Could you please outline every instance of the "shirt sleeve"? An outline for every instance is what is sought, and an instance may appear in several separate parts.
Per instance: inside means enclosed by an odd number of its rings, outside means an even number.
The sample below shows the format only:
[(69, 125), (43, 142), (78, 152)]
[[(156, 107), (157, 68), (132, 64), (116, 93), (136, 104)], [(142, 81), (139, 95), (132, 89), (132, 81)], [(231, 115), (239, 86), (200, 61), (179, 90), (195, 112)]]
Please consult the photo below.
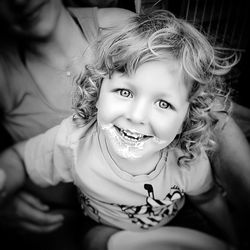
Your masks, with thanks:
[(209, 160), (204, 150), (200, 157), (198, 157), (192, 165), (186, 170), (185, 169), (187, 176), (186, 181), (186, 185), (185, 189), (187, 195), (196, 196), (194, 195), (199, 195), (206, 192), (213, 187), (214, 183), (211, 167)]
[(60, 125), (50, 129), (45, 133), (32, 138), (27, 141), (25, 148), (24, 156), (24, 160), (27, 172), (30, 178), (37, 184), (44, 187), (51, 185), (55, 185), (61, 182), (69, 182), (73, 181), (72, 178), (73, 154), (70, 145), (71, 144), (69, 135), (71, 131), (73, 126), (72, 121), (72, 116), (62, 122)]

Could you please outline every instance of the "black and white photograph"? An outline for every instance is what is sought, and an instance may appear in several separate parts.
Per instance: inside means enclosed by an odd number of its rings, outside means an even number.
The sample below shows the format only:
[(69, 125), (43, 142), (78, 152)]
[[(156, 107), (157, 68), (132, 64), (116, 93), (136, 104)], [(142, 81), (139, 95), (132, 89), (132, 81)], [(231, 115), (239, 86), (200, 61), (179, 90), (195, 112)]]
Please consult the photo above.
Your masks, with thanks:
[(0, 0), (0, 207), (0, 250), (242, 250), (250, 250), (250, 106), (248, 70), (250, 43), (250, 7), (247, 1), (223, 0)]

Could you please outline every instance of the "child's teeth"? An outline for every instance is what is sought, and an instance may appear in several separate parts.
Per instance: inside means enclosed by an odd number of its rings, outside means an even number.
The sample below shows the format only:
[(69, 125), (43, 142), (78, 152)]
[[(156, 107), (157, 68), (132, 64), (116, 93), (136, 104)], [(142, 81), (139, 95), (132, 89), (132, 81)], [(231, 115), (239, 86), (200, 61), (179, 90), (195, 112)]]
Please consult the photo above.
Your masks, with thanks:
[(132, 140), (136, 140), (136, 141), (140, 140), (143, 136), (142, 134), (133, 133), (127, 130), (126, 131), (121, 129), (122, 135)]

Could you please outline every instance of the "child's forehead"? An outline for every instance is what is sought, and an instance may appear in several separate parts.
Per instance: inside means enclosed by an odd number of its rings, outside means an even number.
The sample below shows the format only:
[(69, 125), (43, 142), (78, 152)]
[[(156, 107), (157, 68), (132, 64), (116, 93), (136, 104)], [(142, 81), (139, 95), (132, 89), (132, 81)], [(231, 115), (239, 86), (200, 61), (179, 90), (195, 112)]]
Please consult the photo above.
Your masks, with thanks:
[(126, 65), (121, 69), (123, 70), (114, 70), (110, 76), (111, 79), (115, 73), (118, 73), (121, 77), (130, 78), (137, 78), (141, 79), (146, 77), (147, 76), (151, 79), (158, 79), (160, 74), (162, 79), (167, 81), (170, 79), (178, 78), (181, 82), (185, 82), (190, 83), (191, 79), (187, 74), (179, 61), (175, 60), (161, 60), (157, 61), (149, 61), (139, 65), (131, 70), (126, 70)]
[(152, 74), (158, 70), (156, 69), (164, 69), (168, 74), (175, 75), (181, 75), (183, 78), (188, 79), (188, 77), (180, 61), (176, 59), (168, 57), (166, 59), (166, 57), (158, 60), (154, 60), (150, 61), (150, 60), (143, 62), (139, 62), (136, 66), (135, 64), (131, 65), (127, 63), (120, 64), (117, 65), (110, 75), (112, 78), (112, 76), (115, 72), (120, 73), (121, 73), (125, 76), (126, 76), (130, 77), (135, 75), (142, 74), (150, 72)]
[(112, 74), (111, 74), (109, 78), (114, 79), (113, 84), (115, 85), (118, 83), (125, 82), (129, 85), (136, 87), (140, 83), (144, 82), (144, 84), (147, 82), (156, 87), (157, 86), (156, 81), (162, 82), (162, 86), (169, 86), (169, 82), (176, 84), (184, 84), (189, 94), (193, 84), (193, 79), (187, 74), (182, 65), (178, 60), (171, 58), (166, 58), (163, 60), (153, 61), (149, 61), (139, 65), (133, 71), (129, 72), (125, 70), (119, 71), (114, 70)]

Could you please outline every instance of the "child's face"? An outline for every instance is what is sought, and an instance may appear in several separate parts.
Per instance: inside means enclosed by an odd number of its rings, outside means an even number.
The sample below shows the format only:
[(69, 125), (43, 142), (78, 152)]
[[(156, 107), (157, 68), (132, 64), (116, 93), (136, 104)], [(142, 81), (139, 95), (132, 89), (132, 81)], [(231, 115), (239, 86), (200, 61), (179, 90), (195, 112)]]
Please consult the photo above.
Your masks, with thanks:
[(101, 87), (99, 99), (97, 103), (98, 112), (97, 117), (98, 124), (104, 133), (109, 149), (119, 157), (134, 159), (153, 156), (172, 142), (178, 133), (180, 133), (189, 105), (187, 100), (188, 92), (188, 88), (183, 79), (183, 74), (178, 63), (171, 60), (162, 62), (148, 62), (139, 67), (135, 74), (127, 76), (117, 72), (113, 74), (111, 79), (105, 78)]

